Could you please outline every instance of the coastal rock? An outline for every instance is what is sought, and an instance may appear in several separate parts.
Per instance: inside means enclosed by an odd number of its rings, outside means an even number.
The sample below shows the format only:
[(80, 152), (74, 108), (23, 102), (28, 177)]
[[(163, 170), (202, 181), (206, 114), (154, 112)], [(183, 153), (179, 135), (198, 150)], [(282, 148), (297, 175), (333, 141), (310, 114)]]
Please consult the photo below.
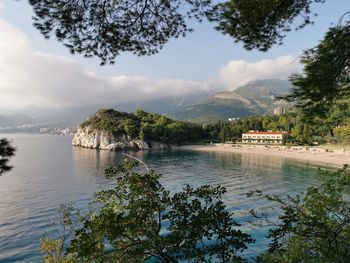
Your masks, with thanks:
[(85, 127), (83, 128), (78, 128), (77, 132), (74, 137), (72, 143), (73, 146), (77, 146), (94, 149), (107, 150), (112, 150), (110, 151), (119, 150), (138, 150), (161, 149), (166, 149), (171, 148), (174, 146), (158, 142), (152, 141), (148, 142), (141, 140), (137, 139), (133, 139), (126, 135), (121, 135), (117, 136), (104, 131), (93, 129), (89, 127)]

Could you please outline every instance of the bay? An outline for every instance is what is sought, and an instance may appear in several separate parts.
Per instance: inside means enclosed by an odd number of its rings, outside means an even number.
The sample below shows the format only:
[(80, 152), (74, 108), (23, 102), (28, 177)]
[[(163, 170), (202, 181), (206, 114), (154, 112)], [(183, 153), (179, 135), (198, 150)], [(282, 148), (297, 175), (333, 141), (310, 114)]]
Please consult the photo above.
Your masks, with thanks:
[[(114, 180), (104, 178), (104, 169), (121, 161), (125, 157), (120, 153), (79, 148), (71, 146), (72, 136), (16, 134), (9, 134), (0, 136), (10, 138), (17, 149), (16, 156), (10, 161), (14, 166), (13, 170), (0, 177), (0, 262), (41, 262), (40, 241), (46, 230), (51, 235), (53, 231), (51, 221), (57, 220), (58, 206), (65, 202), (75, 202), (76, 207), (84, 209), (95, 191), (113, 186)], [(229, 210), (233, 212), (238, 222), (245, 223), (248, 218), (247, 211), (252, 208), (263, 210), (272, 205), (262, 198), (247, 198), (245, 194), (249, 191), (258, 189), (270, 194), (277, 193), (283, 195), (299, 193), (311, 185), (319, 184), (320, 179), (317, 173), (317, 167), (304, 163), (295, 162), (281, 158), (232, 153), (217, 153), (176, 150), (165, 151), (133, 152), (129, 154), (141, 159), (151, 168), (162, 174), (161, 182), (172, 192), (180, 191), (187, 183), (195, 187), (206, 184), (215, 185), (221, 185), (227, 188), (227, 193), (224, 200)], [(256, 241), (244, 254), (252, 259), (265, 248), (268, 241), (264, 236), (265, 232), (261, 230), (251, 229), (246, 225), (242, 228), (252, 234)]]

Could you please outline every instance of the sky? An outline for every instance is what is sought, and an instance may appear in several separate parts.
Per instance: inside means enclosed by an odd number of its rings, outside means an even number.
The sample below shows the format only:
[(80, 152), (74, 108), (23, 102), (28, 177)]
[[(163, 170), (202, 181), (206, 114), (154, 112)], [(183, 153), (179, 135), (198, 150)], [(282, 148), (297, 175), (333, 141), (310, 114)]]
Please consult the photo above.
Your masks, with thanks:
[(167, 96), (181, 96), (209, 90), (232, 90), (255, 79), (277, 78), (286, 79), (290, 74), (302, 72), (302, 67), (297, 60), (302, 51), (317, 44), (331, 25), (337, 24), (339, 17), (350, 8), (350, 0), (329, 0), (324, 4), (313, 4), (313, 10), (319, 15), (314, 19), (315, 24), (287, 35), (282, 46), (274, 46), (269, 52), (247, 51), (239, 44), (234, 43), (232, 39), (214, 30), (213, 25), (207, 22), (190, 24), (195, 30), (185, 38), (172, 40), (155, 56), (139, 57), (129, 54), (118, 56), (115, 65), (100, 66), (97, 58), (87, 59), (79, 55), (71, 55), (68, 50), (54, 39), (47, 40), (31, 25), (32, 10), (26, 1), (0, 0), (0, 113), (10, 110), (24, 110), (31, 107), (46, 109), (57, 109), (87, 105), (106, 104), (156, 98)]

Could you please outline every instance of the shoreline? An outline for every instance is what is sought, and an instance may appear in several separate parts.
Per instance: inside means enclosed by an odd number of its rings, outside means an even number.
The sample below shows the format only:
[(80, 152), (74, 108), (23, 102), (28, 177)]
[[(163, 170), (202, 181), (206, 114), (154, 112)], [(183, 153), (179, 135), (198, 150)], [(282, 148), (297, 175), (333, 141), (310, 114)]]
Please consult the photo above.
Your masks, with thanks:
[(300, 162), (306, 162), (326, 166), (330, 166), (334, 168), (339, 168), (346, 164), (350, 164), (350, 150), (341, 149), (337, 150), (329, 150), (325, 148), (317, 147), (291, 146), (281, 146), (259, 145), (226, 144), (213, 144), (209, 145), (187, 145), (178, 147), (178, 149), (196, 151), (200, 151), (224, 153), (231, 153), (250, 154), (290, 159)]

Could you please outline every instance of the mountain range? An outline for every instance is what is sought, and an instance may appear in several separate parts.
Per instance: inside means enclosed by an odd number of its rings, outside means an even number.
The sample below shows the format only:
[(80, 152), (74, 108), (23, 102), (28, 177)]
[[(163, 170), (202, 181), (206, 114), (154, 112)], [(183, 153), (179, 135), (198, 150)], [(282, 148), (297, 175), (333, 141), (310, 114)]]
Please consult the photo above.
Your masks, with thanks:
[(47, 125), (60, 127), (75, 126), (84, 120), (99, 108), (114, 108), (123, 111), (132, 112), (139, 108), (149, 112), (156, 112), (176, 119), (199, 122), (205, 122), (213, 120), (242, 117), (252, 115), (268, 114), (272, 112), (274, 108), (280, 106), (287, 108), (291, 106), (286, 102), (276, 100), (276, 97), (288, 95), (291, 88), (291, 84), (288, 80), (272, 79), (266, 79), (253, 81), (232, 91), (208, 92), (204, 91), (199, 93), (185, 96), (171, 97), (165, 97), (160, 99), (150, 100), (141, 100), (132, 102), (106, 105), (89, 105), (83, 107), (52, 111), (44, 115), (29, 116), (24, 114), (12, 114), (0, 115), (0, 127), (7, 127), (25, 125)]
[(275, 99), (278, 97), (284, 96), (289, 94), (291, 89), (291, 84), (288, 80), (270, 79), (252, 81), (232, 91), (225, 91), (219, 92), (203, 100), (194, 103), (170, 115), (173, 117), (181, 120), (198, 121), (203, 121), (213, 119), (222, 119), (242, 117), (252, 115), (259, 115), (272, 113), (274, 108), (278, 107), (289, 108), (291, 105), (285, 101)]

